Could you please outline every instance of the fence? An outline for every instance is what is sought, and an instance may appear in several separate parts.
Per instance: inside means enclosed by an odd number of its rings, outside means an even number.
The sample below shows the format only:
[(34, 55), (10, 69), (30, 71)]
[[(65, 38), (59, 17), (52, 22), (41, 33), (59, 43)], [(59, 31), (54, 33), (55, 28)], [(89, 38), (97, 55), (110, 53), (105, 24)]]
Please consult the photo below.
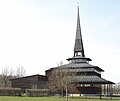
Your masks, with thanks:
[(49, 90), (47, 89), (26, 89), (24, 93), (23, 89), (17, 88), (0, 88), (0, 96), (28, 96), (32, 97), (36, 96), (34, 97), (39, 96), (48, 96), (49, 94)]
[(31, 96), (29, 97), (33, 96), (37, 96), (35, 97), (40, 96), (49, 96), (49, 90), (47, 89), (27, 89), (26, 92), (27, 96)]
[(0, 96), (17, 96), (21, 93), (21, 89), (17, 88), (0, 88)]

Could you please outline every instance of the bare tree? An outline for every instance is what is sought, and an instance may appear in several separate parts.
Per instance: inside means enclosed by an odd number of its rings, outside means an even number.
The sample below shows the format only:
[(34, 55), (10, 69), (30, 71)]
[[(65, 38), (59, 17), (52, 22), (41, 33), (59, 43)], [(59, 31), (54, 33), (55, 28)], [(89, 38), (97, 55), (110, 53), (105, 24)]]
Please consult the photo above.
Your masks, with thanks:
[(7, 67), (2, 70), (1, 79), (1, 86), (4, 87), (10, 87), (10, 79), (12, 79), (14, 73), (12, 69), (13, 68), (9, 69), (9, 67)]
[(10, 87), (11, 85), (11, 80), (10, 82), (11, 79), (25, 76), (25, 69), (21, 66), (19, 66), (19, 68), (18, 66), (16, 70), (13, 70), (13, 68), (6, 67), (2, 69), (2, 72), (0, 76), (0, 87)]
[(16, 78), (22, 77), (25, 76), (25, 72), (26, 72), (23, 66), (18, 66), (16, 69), (16, 75), (15, 73)]
[(57, 62), (57, 66), (61, 66), (64, 65), (63, 61), (61, 60), (58, 64)]
[(75, 73), (73, 73), (71, 68), (65, 68), (60, 67), (52, 69), (50, 74), (49, 77), (49, 83), (50, 89), (61, 90), (62, 97), (63, 95), (64, 90), (66, 93), (66, 101), (68, 101), (68, 88), (69, 90), (72, 86), (73, 88), (75, 77)]
[(118, 95), (120, 95), (120, 82), (118, 83), (116, 83), (113, 88), (113, 94)]

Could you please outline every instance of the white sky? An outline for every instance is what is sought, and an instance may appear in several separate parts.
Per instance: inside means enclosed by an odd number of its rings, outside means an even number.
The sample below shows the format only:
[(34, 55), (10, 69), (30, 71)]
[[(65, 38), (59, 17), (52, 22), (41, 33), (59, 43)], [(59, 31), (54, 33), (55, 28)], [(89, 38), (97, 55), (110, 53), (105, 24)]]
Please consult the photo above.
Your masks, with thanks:
[(0, 71), (7, 66), (11, 68), (15, 68), (19, 65), (23, 66), (26, 71), (26, 75), (45, 74), (45, 70), (50, 69), (48, 68), (56, 67), (58, 63), (62, 60), (64, 63), (68, 63), (66, 59), (73, 56), (74, 43), (75, 39), (77, 18), (77, 2), (79, 2), (80, 10), (80, 17), (84, 47), (85, 51), (85, 55), (93, 60), (90, 64), (98, 66), (106, 71), (102, 75), (103, 78), (116, 82), (120, 82), (119, 75), (120, 69), (120, 9), (120, 0), (62, 0), (0, 0)]

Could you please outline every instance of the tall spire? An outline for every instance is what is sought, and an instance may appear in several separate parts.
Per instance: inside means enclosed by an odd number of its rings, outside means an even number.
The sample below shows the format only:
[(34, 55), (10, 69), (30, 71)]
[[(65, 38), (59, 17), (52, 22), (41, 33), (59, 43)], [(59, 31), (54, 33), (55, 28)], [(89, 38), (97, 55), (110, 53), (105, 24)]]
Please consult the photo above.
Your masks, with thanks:
[(76, 35), (75, 43), (74, 48), (74, 57), (80, 55), (83, 57), (85, 57), (83, 44), (81, 30), (80, 22), (79, 11), (79, 5), (78, 7), (78, 11), (77, 22)]
[(67, 60), (73, 63), (83, 63), (84, 61), (84, 63), (89, 61), (93, 61), (89, 58), (86, 58), (84, 53), (84, 49), (83, 44), (81, 30), (80, 22), (79, 9), (79, 5), (77, 9), (78, 10), (77, 21), (76, 35), (74, 49), (74, 56), (72, 58), (68, 58)]

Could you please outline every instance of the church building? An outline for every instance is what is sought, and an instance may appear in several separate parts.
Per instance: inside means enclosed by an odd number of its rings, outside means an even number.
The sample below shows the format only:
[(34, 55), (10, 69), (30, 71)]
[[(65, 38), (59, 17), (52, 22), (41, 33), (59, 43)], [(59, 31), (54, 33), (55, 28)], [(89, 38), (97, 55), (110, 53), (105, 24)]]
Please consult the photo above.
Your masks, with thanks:
[[(79, 5), (78, 7), (77, 22), (76, 35), (74, 49), (74, 53), (72, 58), (65, 59), (69, 61), (69, 63), (61, 66), (60, 67), (68, 69), (71, 69), (69, 70), (75, 72), (76, 76), (75, 77), (75, 83), (77, 84), (76, 88), (78, 88), (73, 92), (71, 93), (86, 94), (100, 94), (102, 89), (102, 86), (104, 86), (103, 89), (104, 87), (104, 92), (103, 92), (104, 94), (110, 92), (108, 93), (112, 92), (112, 84), (114, 84), (114, 83), (101, 77), (101, 72), (104, 72), (104, 70), (97, 66), (92, 66), (94, 65), (89, 64), (89, 61), (93, 61), (89, 58), (86, 58), (85, 56), (83, 43), (81, 31), (80, 21), (79, 10)], [(47, 69), (46, 74), (50, 74), (50, 72), (54, 69), (52, 68), (48, 70)], [(58, 68), (57, 66), (56, 69)]]
[[(73, 70), (74, 73), (75, 71), (76, 77), (75, 75), (75, 80), (76, 86), (74, 87), (75, 89), (70, 93), (83, 94), (100, 94), (102, 90), (104, 94), (107, 94), (112, 92), (112, 84), (114, 84), (114, 83), (110, 81), (103, 78), (102, 79), (101, 73), (105, 71), (104, 70), (97, 66), (92, 65), (88, 62), (92, 61), (91, 59), (86, 57), (84, 51), (83, 41), (82, 38), (80, 22), (79, 9), (79, 5), (77, 9), (78, 10), (77, 15), (77, 22), (76, 35), (74, 48), (74, 52), (73, 57), (67, 59), (65, 59), (69, 61), (69, 63), (61, 66), (64, 70), (64, 68), (66, 69)], [(40, 84), (42, 85), (40, 85), (38, 89), (41, 88), (41, 89), (49, 86), (49, 79), (48, 79), (50, 75), (49, 75), (53, 69), (57, 69), (59, 67), (54, 67), (56, 68), (50, 68), (50, 69), (45, 71), (46, 73), (46, 75), (44, 76), (38, 75), (33, 77), (35, 77), (39, 78), (38, 80), (37, 78), (36, 85), (34, 81), (33, 82), (34, 85), (32, 85), (32, 81), (30, 81), (31, 83), (31, 87), (28, 88), (30, 88), (35, 87)], [(12, 80), (12, 87), (20, 88), (19, 86), (15, 86), (18, 82), (21, 87), (24, 87), (24, 85), (25, 84), (26, 90), (27, 88), (27, 83), (22, 83), (25, 80), (22, 80), (27, 78), (29, 80), (28, 78), (33, 76), (27, 76), (29, 77), (18, 78)], [(44, 86), (45, 84), (45, 87), (40, 87), (41, 86)], [(28, 85), (30, 84), (28, 80)], [(42, 81), (42, 83), (39, 82)], [(37, 83), (38, 82), (40, 83)]]

